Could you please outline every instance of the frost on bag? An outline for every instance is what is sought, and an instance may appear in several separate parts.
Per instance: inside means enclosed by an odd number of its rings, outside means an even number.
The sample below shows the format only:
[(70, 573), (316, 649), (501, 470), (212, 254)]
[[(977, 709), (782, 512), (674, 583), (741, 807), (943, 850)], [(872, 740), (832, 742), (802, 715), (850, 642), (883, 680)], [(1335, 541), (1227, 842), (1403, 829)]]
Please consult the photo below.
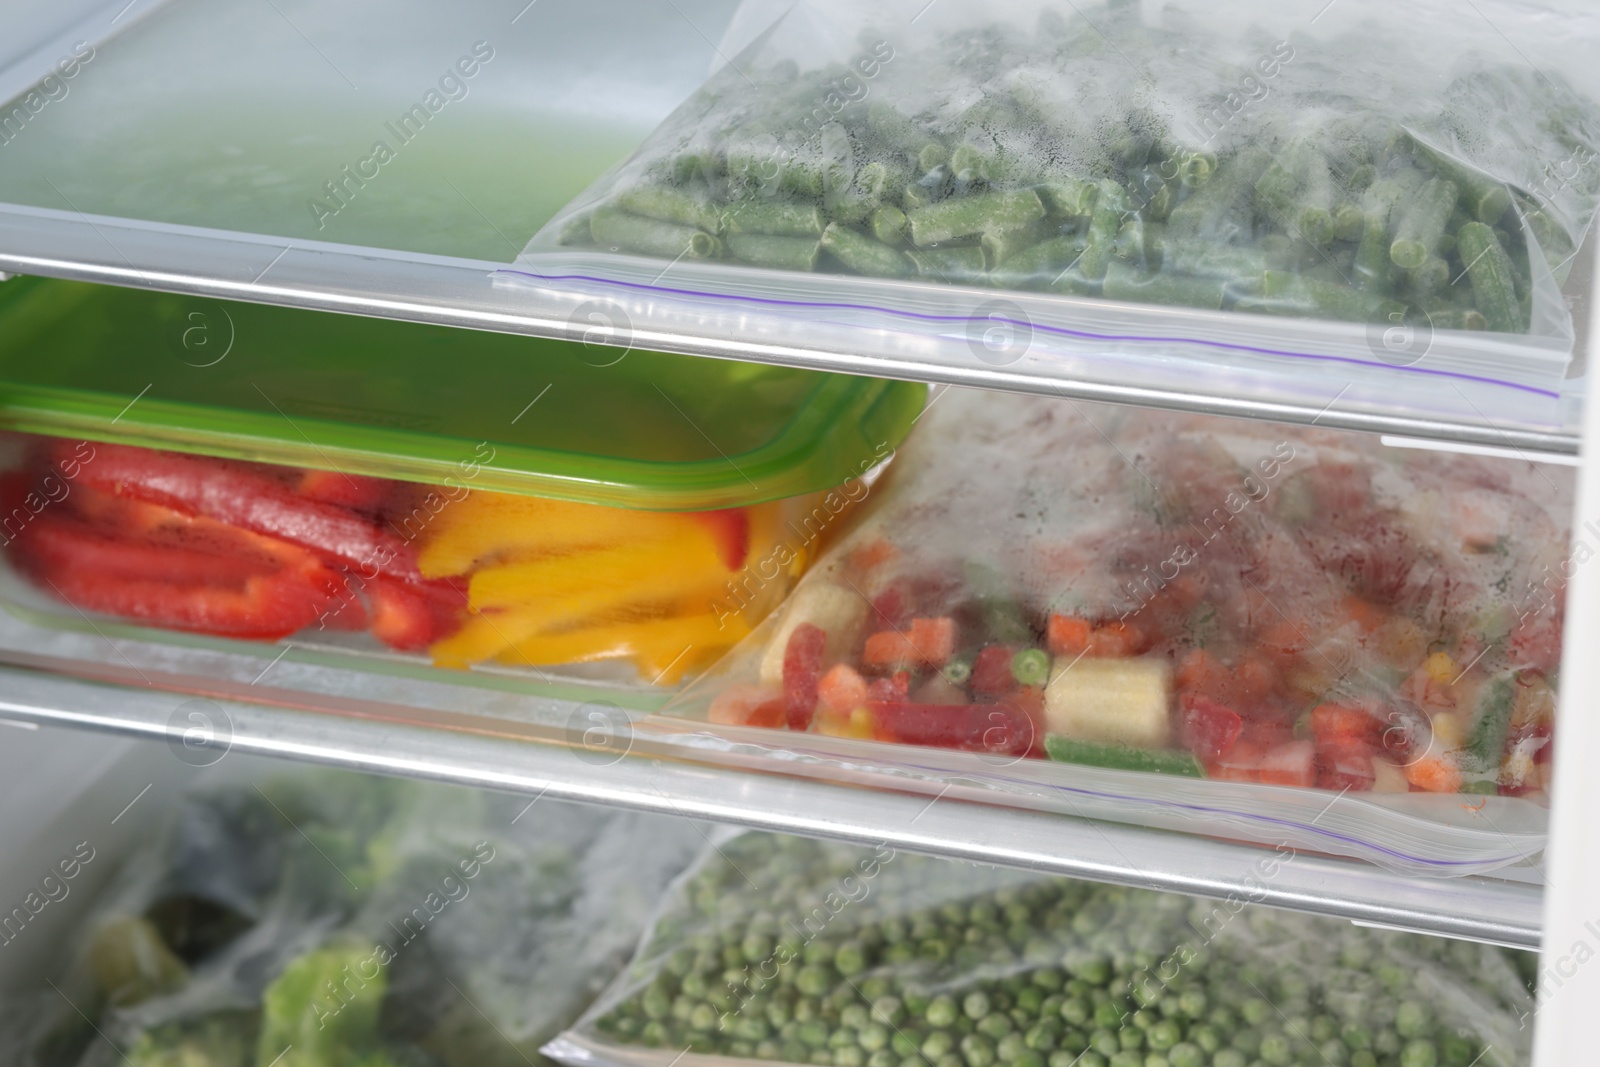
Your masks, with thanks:
[(568, 1064), (643, 1067), (759, 1060), (830, 1067), (1244, 1067), (1248, 1064), (1511, 1066), (1529, 1061), (1532, 953), (1365, 929), (1335, 920), (899, 854), (885, 846), (869, 849), (749, 833), (727, 844), (679, 886), (627, 972), (579, 1024), (545, 1049)]
[[(736, 732), (743, 742), (850, 765), (869, 758), (895, 769), (1068, 799), (1071, 811), (1146, 822), (1157, 799), (1217, 821), (1228, 809), (1255, 820), (1244, 836), (1279, 842), (1297, 805), (1308, 809), (1295, 846), (1349, 852), (1351, 827), (1367, 847), (1385, 816), (1361, 800), (1456, 825), (1476, 825), (1492, 854), (1521, 831), (1540, 832), (1548, 782), (1564, 583), (1591, 548), (1567, 549), (1573, 483), (1570, 469), (1380, 446), (1367, 436), (952, 389), (935, 399), (853, 528), (824, 553), (779, 613), (705, 681), (670, 703), (666, 712), (723, 727), (773, 727)], [(1384, 863), (1432, 855), (1452, 871), (1442, 833), (1425, 821), (1406, 830), (1421, 852), (1377, 849)], [(953, 753), (945, 758), (859, 742), (888, 742)], [(1304, 797), (1264, 786), (1314, 788), (1340, 795)], [(1239, 831), (1224, 819), (1202, 832)], [(1043, 760), (1072, 766), (1046, 774)]]
[[(1571, 347), (1571, 321), (1558, 290), (1595, 212), (1600, 118), (1593, 100), (1569, 82), (1548, 50), (1534, 71), (1488, 18), (1526, 27), (1535, 20), (1493, 5), (1483, 18), (1433, 6), (1348, 2), (1315, 27), (1275, 5), (1162, 3), (1064, 7), (1027, 2), (858, 5), (838, 0), (803, 0), (681, 107), (624, 163), (544, 228), (524, 257), (565, 247), (798, 271), (917, 279), (1189, 308), (1544, 337)], [(1593, 18), (1551, 19), (1568, 37), (1597, 34)]]
[(168, 832), (125, 864), (57, 970), (33, 992), (6, 997), (0, 1016), (0, 1059), (24, 1067), (523, 1067), (537, 1059), (537, 1047), (579, 1014), (622, 965), (660, 892), (690, 862), (702, 840), (690, 824), (544, 803), (512, 824), (525, 800), (346, 774), (310, 773), (217, 790), (186, 801)]

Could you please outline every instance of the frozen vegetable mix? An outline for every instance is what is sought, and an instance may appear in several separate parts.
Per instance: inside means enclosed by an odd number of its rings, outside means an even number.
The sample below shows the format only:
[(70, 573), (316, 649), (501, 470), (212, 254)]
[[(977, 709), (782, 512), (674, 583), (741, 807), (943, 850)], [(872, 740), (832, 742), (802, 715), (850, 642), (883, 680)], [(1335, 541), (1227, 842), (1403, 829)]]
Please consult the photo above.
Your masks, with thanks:
[(315, 771), (217, 789), (188, 799), (166, 831), (128, 858), (81, 933), (38, 987), (0, 997), (0, 1056), (19, 1067), (503, 1067), (540, 1062), (538, 1047), (579, 1013), (624, 962), (657, 896), (704, 843), (690, 824), (552, 804), (518, 818), (526, 802), (449, 788)]
[(579, 1024), (546, 1049), (568, 1063), (649, 1067), (689, 1053), (702, 1065), (722, 1058), (837, 1067), (1149, 1067), (1246, 1067), (1255, 1063), (1420, 1066), (1527, 1063), (1529, 1031), (1518, 1027), (1531, 1005), (1532, 954), (1363, 929), (1344, 922), (898, 854), (889, 847), (863, 848), (746, 834), (722, 845), (679, 888), (624, 975)]
[(774, 542), (794, 539), (782, 522), (798, 504), (782, 501), (707, 512), (647, 512), (470, 489), (466, 480), (426, 485), (80, 440), (29, 438), (21, 462), (0, 477), (0, 533), (7, 559), (42, 595), (80, 611), (158, 627), (238, 639), (324, 638), (345, 631), (366, 632), (390, 650), (425, 653), (440, 666), (463, 668), (487, 662), (540, 666), (619, 659), (645, 681), (671, 686), (736, 642), (775, 604), (808, 558), (804, 549), (792, 553), (733, 611), (717, 611), (730, 581), (772, 553)]
[(772, 744), (810, 752), (815, 735), (971, 752), (971, 770), (1000, 769), (1011, 779), (1027, 759), (1177, 778), (1315, 788), (1354, 798), (1413, 792), (1543, 801), (1548, 781), (1565, 581), (1583, 548), (1568, 548), (1572, 479), (1568, 468), (1382, 447), (1358, 435), (955, 390), (937, 397), (853, 528), (811, 570), (780, 613), (701, 687), (684, 693), (667, 710), (721, 725), (777, 728)]
[[(1592, 220), (1599, 186), (1600, 111), (1586, 87), (1587, 66), (1543, 48), (1536, 71), (1492, 22), (1533, 24), (1510, 12), (1458, 20), (1445, 5), (1346, 4), (1313, 20), (1270, 4), (950, 2), (856, 4), (814, 0), (794, 5), (682, 105), (632, 158), (553, 220), (527, 248), (530, 258), (566, 249), (677, 260), (678, 284), (740, 296), (766, 295), (761, 283), (740, 287), (736, 271), (700, 271), (702, 264), (963, 285), (1149, 305), (1445, 330), (1572, 336), (1557, 290)], [(794, 281), (787, 284), (858, 304), (924, 312), (927, 298)], [(1195, 330), (1250, 331), (1168, 313)]]

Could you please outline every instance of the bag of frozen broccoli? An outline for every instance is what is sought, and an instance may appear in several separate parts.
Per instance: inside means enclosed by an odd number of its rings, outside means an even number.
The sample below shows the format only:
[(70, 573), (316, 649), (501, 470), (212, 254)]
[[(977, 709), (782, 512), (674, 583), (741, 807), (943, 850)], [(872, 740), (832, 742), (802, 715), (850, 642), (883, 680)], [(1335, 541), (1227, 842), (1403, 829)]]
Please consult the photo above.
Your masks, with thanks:
[(230, 785), (188, 798), (160, 840), (129, 857), (50, 982), (0, 1004), (0, 1053), (8, 1063), (37, 1067), (508, 1067), (538, 1061), (538, 1046), (580, 1013), (623, 964), (661, 891), (691, 861), (704, 839), (688, 822), (543, 802), (530, 810), (525, 799), (344, 773), (317, 772), (268, 778), (257, 785)]
[(1204, 388), (1209, 367), (1252, 366), (1358, 383), (1389, 403), (1462, 405), (1454, 389), (1536, 405), (1559, 389), (1574, 338), (1562, 287), (1593, 217), (1600, 188), (1600, 92), (1589, 56), (1600, 44), (1600, 24), (1591, 11), (1531, 13), (1491, 0), (1462, 15), (1455, 5), (1346, 0), (1319, 12), (1257, 0), (1098, 3), (800, 0), (719, 70), (626, 161), (598, 181), (536, 235), (522, 255), (523, 283), (616, 303), (635, 328), (699, 320), (767, 344), (833, 342), (893, 359), (1013, 362), (1023, 332), (1028, 356), (1086, 375)]
[[(1543, 848), (1565, 581), (1594, 546), (1569, 543), (1574, 487), (1571, 468), (1387, 446), (1369, 435), (950, 388), (936, 397), (849, 527), (809, 523), (829, 544), (777, 614), (648, 723), (711, 758), (777, 771), (874, 783), (1360, 857), (1407, 870), (1456, 875), (1520, 862)], [(729, 585), (724, 611), (760, 589), (759, 566)]]
[(1534, 954), (1362, 928), (1340, 921), (1253, 907), (1241, 900), (1212, 901), (901, 854), (886, 846), (867, 848), (750, 833), (724, 843), (677, 885), (627, 971), (574, 1027), (544, 1049), (571, 1067), (703, 1067), (760, 1061), (842, 1067), (1240, 1067), (1252, 1064), (1329, 1064), (1344, 1067), (1517, 1064), (1528, 1063)]

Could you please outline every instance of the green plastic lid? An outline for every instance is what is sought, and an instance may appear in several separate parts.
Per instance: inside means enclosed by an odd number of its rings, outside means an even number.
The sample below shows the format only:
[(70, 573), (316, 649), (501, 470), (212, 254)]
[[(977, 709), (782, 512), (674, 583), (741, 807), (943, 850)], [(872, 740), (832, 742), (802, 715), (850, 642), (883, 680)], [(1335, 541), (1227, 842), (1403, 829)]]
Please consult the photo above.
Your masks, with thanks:
[(700, 510), (746, 505), (827, 488), (863, 471), (898, 445), (925, 402), (924, 385), (36, 278), (18, 278), (0, 285), (0, 427), (423, 482), (460, 481), (467, 470), (476, 488), (643, 509)]

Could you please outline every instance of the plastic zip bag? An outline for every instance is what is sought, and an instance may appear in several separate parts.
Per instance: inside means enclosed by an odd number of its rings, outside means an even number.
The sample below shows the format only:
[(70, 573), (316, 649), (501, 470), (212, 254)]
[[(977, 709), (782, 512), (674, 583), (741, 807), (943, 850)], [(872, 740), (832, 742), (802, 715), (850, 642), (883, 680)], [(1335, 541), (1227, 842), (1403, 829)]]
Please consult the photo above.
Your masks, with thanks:
[(706, 756), (750, 766), (913, 788), (1353, 856), (1412, 870), (1460, 874), (1522, 861), (1542, 848), (1565, 579), (1588, 549), (1567, 550), (1573, 476), (1567, 469), (1379, 446), (1367, 436), (950, 389), (936, 398), (852, 528), (823, 556), (775, 617), (651, 723)]
[(1144, 1067), (1243, 1067), (1249, 1063), (1512, 1065), (1527, 1062), (1533, 954), (1366, 929), (1329, 919), (983, 867), (871, 849), (750, 833), (725, 843), (677, 885), (627, 971), (574, 1027), (544, 1049), (571, 1067), (651, 1067), (773, 1062), (841, 1067)]
[(585, 1007), (624, 962), (660, 893), (704, 843), (688, 822), (548, 803), (526, 812), (524, 799), (343, 773), (312, 772), (221, 788), (189, 799), (155, 845), (130, 856), (52, 980), (59, 988), (8, 998), (0, 1046), (7, 1061), (31, 1067), (196, 1064), (231, 1067), (277, 1062), (281, 1067), (358, 1063), (366, 1067), (525, 1064), (541, 1044)]
[[(637, 327), (725, 329), (772, 346), (837, 345), (889, 359), (956, 366), (1040, 359), (1075, 377), (1204, 390), (1209, 367), (1265, 369), (1279, 388), (1315, 398), (1326, 380), (1355, 385), (1349, 400), (1472, 413), (1457, 391), (1548, 423), (1572, 345), (1572, 323), (1559, 289), (1593, 216), (1600, 177), (1593, 78), (1572, 38), (1600, 43), (1593, 16), (1535, 21), (1490, 5), (1478, 20), (1452, 17), (1430, 5), (1343, 4), (1313, 26), (1269, 5), (1234, 1), (1224, 9), (1118, 3), (1068, 13), (1037, 3), (854, 4), (804, 0), (711, 79), (639, 149), (542, 229), (505, 279), (572, 300), (603, 294)], [(1509, 21), (1524, 49), (1496, 29)]]

